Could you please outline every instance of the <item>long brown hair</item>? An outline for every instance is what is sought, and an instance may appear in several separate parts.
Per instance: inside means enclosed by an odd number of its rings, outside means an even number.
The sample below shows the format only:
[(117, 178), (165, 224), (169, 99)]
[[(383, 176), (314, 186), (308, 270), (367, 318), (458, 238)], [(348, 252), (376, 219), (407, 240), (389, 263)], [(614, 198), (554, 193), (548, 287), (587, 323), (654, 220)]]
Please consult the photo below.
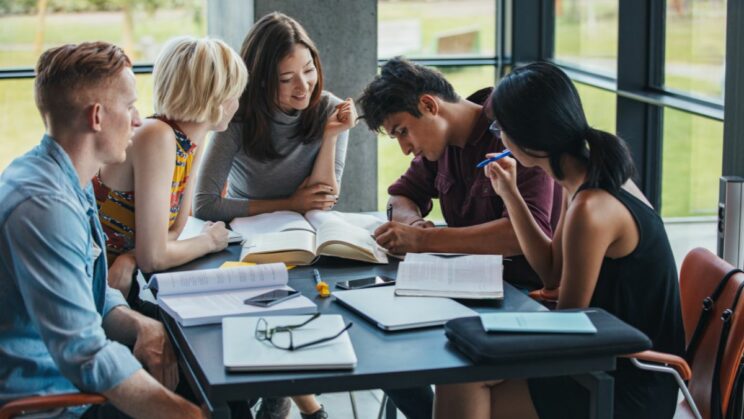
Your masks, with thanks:
[(281, 13), (275, 12), (263, 17), (251, 28), (241, 47), (241, 56), (248, 69), (250, 80), (240, 99), (240, 107), (235, 117), (235, 121), (244, 123), (243, 146), (246, 153), (261, 161), (283, 157), (275, 148), (271, 140), (270, 123), (273, 113), (279, 109), (277, 99), (279, 78), (277, 69), (281, 60), (288, 56), (294, 46), (298, 44), (305, 46), (310, 51), (317, 74), (317, 82), (311, 94), (308, 108), (301, 112), (299, 127), (293, 136), (305, 144), (321, 139), (329, 109), (327, 99), (321, 101), (321, 93), (323, 89), (323, 74), (318, 52), (316, 46), (299, 23), (290, 17)]

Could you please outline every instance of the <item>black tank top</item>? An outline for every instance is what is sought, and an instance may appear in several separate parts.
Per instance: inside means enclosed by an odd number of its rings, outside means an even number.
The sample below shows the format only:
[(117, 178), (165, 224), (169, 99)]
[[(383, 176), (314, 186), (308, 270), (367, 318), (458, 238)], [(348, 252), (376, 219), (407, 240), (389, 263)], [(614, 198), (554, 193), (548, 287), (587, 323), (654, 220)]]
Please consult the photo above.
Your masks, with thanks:
[[(682, 356), (684, 351), (684, 333), (680, 303), (677, 271), (675, 262), (662, 220), (653, 209), (624, 189), (610, 193), (624, 205), (632, 215), (639, 232), (638, 246), (627, 256), (615, 259), (607, 258), (603, 261), (590, 306), (602, 308), (645, 333), (653, 341), (653, 350)], [(620, 358), (615, 373), (615, 417), (644, 417), (671, 418), (675, 409), (678, 387), (670, 375), (639, 370), (626, 359)]]

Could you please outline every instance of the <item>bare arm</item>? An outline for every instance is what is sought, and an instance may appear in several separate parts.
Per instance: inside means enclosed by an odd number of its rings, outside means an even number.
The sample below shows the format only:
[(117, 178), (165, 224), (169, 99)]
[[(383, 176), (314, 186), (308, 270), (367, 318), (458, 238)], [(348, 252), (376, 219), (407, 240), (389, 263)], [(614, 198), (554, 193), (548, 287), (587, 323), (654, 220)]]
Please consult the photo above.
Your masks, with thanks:
[(561, 263), (560, 254), (555, 254), (553, 241), (539, 226), (530, 212), (526, 203), (518, 191), (516, 181), (516, 160), (509, 158), (504, 158), (496, 162), (490, 164), (485, 168), (486, 174), (491, 180), (493, 188), (502, 198), (508, 211), (515, 236), (529, 264), (542, 280), (546, 288), (551, 289), (556, 288), (560, 280), (560, 271)]
[(140, 128), (133, 139), (133, 162), (135, 177), (136, 209), (135, 226), (137, 232), (135, 250), (136, 260), (141, 269), (146, 272), (158, 271), (182, 264), (209, 253), (220, 250), (227, 246), (227, 232), (222, 222), (211, 226), (203, 233), (189, 240), (171, 240), (169, 233), (170, 193), (173, 171), (175, 167), (175, 155), (176, 145), (173, 132), (166, 124), (154, 121)]
[(339, 135), (344, 131), (351, 129), (357, 123), (357, 115), (353, 100), (354, 99), (348, 98), (346, 100), (338, 104), (327, 120), (320, 149), (314, 163), (313, 169), (307, 181), (307, 185), (323, 184), (331, 187), (333, 194), (338, 195), (339, 189), (339, 184), (335, 174), (336, 150), (336, 144), (339, 139)]
[(133, 417), (142, 418), (203, 418), (204, 416), (199, 408), (164, 387), (145, 371), (140, 369), (118, 385), (102, 394), (121, 411)]

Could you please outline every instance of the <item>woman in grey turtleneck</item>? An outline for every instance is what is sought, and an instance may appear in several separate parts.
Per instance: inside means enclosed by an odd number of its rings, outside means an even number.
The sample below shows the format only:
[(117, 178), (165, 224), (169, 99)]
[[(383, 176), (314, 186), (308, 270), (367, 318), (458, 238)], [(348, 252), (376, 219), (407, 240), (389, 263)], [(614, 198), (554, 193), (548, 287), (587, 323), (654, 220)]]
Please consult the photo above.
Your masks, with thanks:
[(194, 204), (194, 215), (201, 219), (227, 222), (234, 218), (281, 210), (290, 210), (303, 213), (312, 209), (330, 209), (337, 200), (347, 148), (348, 132), (356, 123), (356, 113), (352, 99), (342, 101), (329, 92), (323, 91), (323, 74), (316, 47), (299, 23), (284, 14), (272, 13), (259, 20), (248, 34), (240, 51), (249, 71), (249, 83), (241, 98), (239, 110), (226, 131), (216, 134), (206, 150), (203, 164), (198, 176)]
[[(337, 200), (347, 148), (348, 130), (355, 125), (357, 116), (352, 99), (342, 101), (323, 89), (323, 74), (316, 47), (303, 28), (294, 19), (279, 13), (272, 13), (259, 20), (248, 33), (240, 52), (249, 72), (249, 82), (240, 100), (240, 107), (227, 130), (216, 134), (208, 145), (197, 181), (194, 203), (194, 215), (201, 219), (227, 222), (234, 218), (281, 210), (290, 210), (303, 213), (312, 209), (331, 209)], [(283, 399), (264, 399), (258, 418), (283, 418), (289, 413), (289, 400)], [(312, 395), (293, 397), (303, 417), (320, 419), (328, 416)]]

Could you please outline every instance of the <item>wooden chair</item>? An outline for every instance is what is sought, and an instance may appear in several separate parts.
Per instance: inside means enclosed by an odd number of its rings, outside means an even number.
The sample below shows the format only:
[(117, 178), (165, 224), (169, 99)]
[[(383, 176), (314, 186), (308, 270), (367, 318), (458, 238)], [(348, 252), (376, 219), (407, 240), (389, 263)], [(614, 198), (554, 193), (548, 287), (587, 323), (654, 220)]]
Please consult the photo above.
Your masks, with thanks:
[(105, 397), (98, 394), (76, 393), (70, 393), (68, 394), (62, 394), (42, 396), (33, 396), (12, 401), (0, 407), (0, 419), (8, 419), (55, 409), (91, 404), (102, 404), (106, 402)]
[[(730, 319), (730, 330), (717, 373), (715, 367), (723, 324), (724, 312), (735, 304), (735, 300), (741, 300), (740, 288), (744, 281), (744, 273), (737, 273), (730, 277), (711, 310), (710, 320), (701, 331), (699, 343), (693, 353), (688, 355), (688, 360), (672, 355), (651, 351), (647, 351), (626, 356), (640, 369), (670, 373), (675, 377), (685, 397), (677, 407), (675, 418), (711, 418), (713, 410), (712, 397), (714, 385), (720, 386), (721, 412), (724, 418), (733, 394), (736, 375), (744, 353), (744, 304), (740, 302)], [(704, 300), (713, 294), (721, 280), (733, 267), (706, 249), (698, 248), (688, 253), (683, 262), (680, 272), (681, 306), (687, 346), (689, 345), (703, 310)]]

